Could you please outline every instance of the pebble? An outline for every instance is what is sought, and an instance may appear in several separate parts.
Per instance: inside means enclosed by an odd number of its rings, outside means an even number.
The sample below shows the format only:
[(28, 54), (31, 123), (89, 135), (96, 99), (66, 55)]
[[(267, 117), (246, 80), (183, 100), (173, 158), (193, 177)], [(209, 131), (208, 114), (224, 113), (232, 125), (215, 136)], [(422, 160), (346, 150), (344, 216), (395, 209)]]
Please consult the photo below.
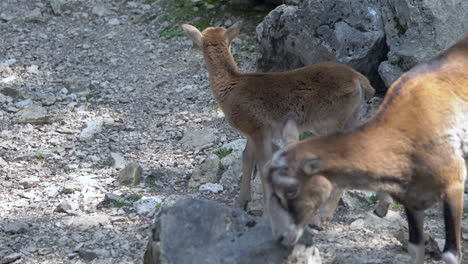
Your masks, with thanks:
[(19, 182), (19, 184), (25, 188), (30, 188), (38, 186), (41, 181), (38, 177), (32, 176), (34, 177), (22, 178)]
[(19, 253), (13, 253), (11, 254), (6, 256), (0, 260), (0, 264), (6, 264), (13, 263), (18, 260), (22, 258), (22, 255)]
[(223, 186), (219, 184), (213, 183), (208, 183), (200, 185), (199, 190), (200, 191), (209, 191), (215, 193), (219, 193), (223, 191)]
[(119, 19), (115, 18), (113, 18), (109, 20), (108, 23), (110, 25), (120, 25), (120, 23)]
[(28, 224), (20, 222), (14, 222), (12, 223), (7, 223), (0, 227), (3, 231), (4, 232), (10, 234), (23, 234), (29, 231), (30, 228)]

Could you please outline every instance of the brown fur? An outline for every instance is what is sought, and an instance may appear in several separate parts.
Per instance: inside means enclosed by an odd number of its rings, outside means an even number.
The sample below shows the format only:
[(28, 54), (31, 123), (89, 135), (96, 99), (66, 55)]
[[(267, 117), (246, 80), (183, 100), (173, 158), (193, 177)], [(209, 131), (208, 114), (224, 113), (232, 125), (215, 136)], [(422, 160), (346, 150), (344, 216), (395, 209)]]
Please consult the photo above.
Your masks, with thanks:
[(317, 134), (321, 135), (349, 128), (357, 122), (360, 107), (374, 95), (374, 91), (367, 78), (349, 67), (336, 63), (326, 62), (286, 72), (242, 74), (240, 73), (230, 52), (230, 41), (239, 33), (242, 23), (238, 22), (229, 28), (208, 28), (202, 32), (189, 25), (182, 26), (185, 31), (195, 44), (202, 48), (206, 64), (208, 68), (210, 84), (214, 97), (224, 113), (227, 121), (234, 128), (241, 132), (247, 139), (247, 145), (243, 155), (243, 173), (238, 204), (244, 208), (250, 199), (250, 180), (253, 167), (255, 163), (261, 171), (272, 154), (272, 138), (279, 137), (284, 117), (289, 113), (294, 113), (301, 131), (311, 130)]
[[(364, 189), (388, 193), (405, 206), (408, 214), (416, 217), (416, 224), (422, 226), (423, 211), (437, 201), (443, 201), (446, 218), (447, 236), (445, 253), (450, 252), (458, 256), (457, 262), (447, 254), (445, 259), (446, 263), (459, 263), (461, 259), (460, 223), (462, 214), (464, 183), (467, 172), (468, 146), (468, 36), (444, 53), (429, 62), (418, 65), (403, 75), (392, 85), (379, 110), (367, 121), (353, 128), (343, 132), (290, 144), (274, 156), (268, 169), (268, 182), (276, 192), (269, 199), (278, 199), (280, 205), (270, 209), (279, 211), (289, 215), (291, 220), (298, 230), (303, 228), (313, 216), (316, 209), (329, 196), (331, 182), (343, 188)], [(298, 188), (298, 195), (292, 199), (284, 199), (285, 188)], [(419, 243), (416, 252), (415, 263), (423, 263), (423, 247)], [(280, 233), (288, 233), (287, 242), (294, 243), (298, 233), (291, 229)], [(416, 226), (410, 226), (416, 241), (420, 230)], [(284, 133), (294, 134), (294, 122), (285, 128), (293, 131)], [(273, 226), (279, 220), (272, 219)], [(290, 179), (275, 180), (282, 177)], [(290, 183), (285, 187), (284, 182)], [(280, 223), (280, 227), (286, 224)]]

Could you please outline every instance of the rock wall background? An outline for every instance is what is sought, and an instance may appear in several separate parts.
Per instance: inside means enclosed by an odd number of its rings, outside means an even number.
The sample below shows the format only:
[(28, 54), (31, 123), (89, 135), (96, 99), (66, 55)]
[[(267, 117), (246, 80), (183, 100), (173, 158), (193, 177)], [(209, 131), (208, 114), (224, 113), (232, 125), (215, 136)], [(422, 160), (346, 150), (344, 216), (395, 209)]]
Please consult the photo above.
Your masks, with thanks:
[(382, 95), (391, 83), (403, 72), (420, 62), (431, 58), (468, 34), (468, 1), (426, 1), (380, 0), (349, 1), (343, 0), (330, 1), (308, 0), (296, 5), (281, 5), (271, 12), (257, 28), (257, 34), (259, 42), (257, 65), (258, 71), (283, 71), (327, 60), (337, 61), (351, 66), (367, 76), (377, 90)]

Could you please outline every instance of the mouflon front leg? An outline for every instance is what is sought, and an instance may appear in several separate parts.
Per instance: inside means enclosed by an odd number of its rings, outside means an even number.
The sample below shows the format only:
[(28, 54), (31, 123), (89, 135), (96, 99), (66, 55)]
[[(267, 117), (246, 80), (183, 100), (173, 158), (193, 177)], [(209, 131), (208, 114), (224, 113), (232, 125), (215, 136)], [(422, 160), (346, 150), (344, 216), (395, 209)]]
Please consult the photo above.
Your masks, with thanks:
[(409, 232), (409, 236), (408, 251), (410, 255), (411, 255), (413, 259), (412, 264), (424, 264), (424, 232), (423, 228), (424, 222), (424, 211), (410, 210), (412, 209), (405, 208), (406, 213), (407, 217)]

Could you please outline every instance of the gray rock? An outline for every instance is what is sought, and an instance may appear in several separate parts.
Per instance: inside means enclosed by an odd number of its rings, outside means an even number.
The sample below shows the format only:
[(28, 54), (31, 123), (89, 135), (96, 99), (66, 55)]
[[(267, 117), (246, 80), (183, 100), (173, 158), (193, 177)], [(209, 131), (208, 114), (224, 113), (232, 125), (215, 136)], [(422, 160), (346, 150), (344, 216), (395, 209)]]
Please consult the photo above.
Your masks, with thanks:
[(88, 121), (86, 122), (86, 126), (81, 132), (79, 136), (79, 140), (82, 141), (89, 141), (93, 140), (96, 135), (97, 134), (101, 132), (103, 127), (103, 121), (99, 119), (100, 120), (94, 120)]
[(369, 205), (370, 201), (369, 202), (369, 198), (375, 193), (367, 191), (352, 190), (348, 190), (343, 192), (342, 198), (341, 198), (345, 206), (349, 208), (361, 208), (365, 206)]
[(29, 188), (36, 187), (41, 181), (38, 177), (32, 176), (34, 177), (23, 178), (19, 181), (19, 185), (23, 186), (25, 188)]
[(19, 253), (13, 253), (4, 257), (0, 260), (0, 264), (6, 264), (13, 263), (18, 260), (22, 258), (22, 255)]
[(379, 66), (378, 71), (386, 87), (390, 87), (393, 82), (403, 73), (403, 70), (399, 67), (393, 64), (388, 61), (383, 61)]
[(1, 156), (0, 158), (0, 168), (4, 168), (4, 167), (8, 166), (8, 162), (6, 162)]
[(380, 66), (379, 70), (383, 77), (387, 85), (392, 83), (401, 73), (408, 70), (415, 65), (420, 62), (430, 59), (449, 47), (468, 34), (468, 3), (465, 1), (422, 1), (384, 0), (382, 3), (382, 12), (384, 16), (386, 39), (389, 51), (387, 56), (388, 60), (384, 66)]
[(216, 130), (209, 128), (205, 128), (201, 129), (188, 129), (183, 137), (180, 141), (180, 143), (184, 149), (191, 150), (210, 144), (212, 144), (217, 141), (218, 138), (216, 134)]
[(30, 228), (28, 224), (21, 222), (13, 222), (11, 223), (2, 224), (4, 225), (0, 228), (2, 228), (3, 232), (10, 234), (23, 234), (29, 231)]
[(89, 94), (90, 92), (90, 80), (86, 78), (80, 77), (70, 77), (63, 81), (63, 85), (67, 88), (66, 92), (75, 94), (77, 96), (85, 96)]
[(108, 250), (104, 249), (91, 249), (81, 248), (79, 251), (79, 256), (83, 259), (87, 261), (91, 261), (97, 258), (106, 258), (111, 256), (110, 252)]
[(97, 214), (95, 215), (85, 215), (74, 217), (72, 221), (72, 226), (81, 228), (85, 229), (94, 227), (103, 226), (109, 223), (109, 215)]
[(1, 89), (0, 92), (1, 93), (6, 96), (16, 99), (20, 96), (20, 92), (18, 90), (11, 88), (8, 87)]
[(70, 194), (72, 193), (81, 191), (83, 188), (83, 184), (82, 184), (79, 182), (68, 182), (64, 184), (62, 192), (66, 194)]
[[(212, 264), (216, 263), (233, 264), (241, 263), (248, 264), (260, 264), (283, 263), (291, 254), (293, 249), (280, 245), (273, 236), (267, 219), (249, 215), (240, 209), (235, 207), (223, 206), (210, 201), (204, 201), (192, 199), (188, 199), (177, 202), (173, 207), (163, 209), (156, 219), (144, 259), (144, 264), (169, 263), (186, 264), (197, 263)], [(311, 236), (307, 234), (300, 240), (300, 244), (305, 243), (311, 245)], [(297, 245), (296, 256), (310, 257), (298, 253), (307, 249)], [(289, 263), (321, 263), (297, 260)], [(308, 251), (318, 252), (314, 249)]]
[(212, 154), (208, 156), (206, 160), (201, 164), (197, 166), (193, 169), (192, 175), (187, 186), (191, 188), (196, 188), (202, 184), (211, 182), (212, 184), (218, 180), (218, 173), (220, 169), (220, 161), (218, 156)]
[(112, 153), (110, 154), (112, 167), (117, 169), (121, 169), (125, 168), (125, 167), (127, 163), (123, 157), (118, 153)]
[(120, 25), (120, 21), (116, 18), (113, 18), (109, 20), (108, 23), (110, 25)]
[(100, 4), (96, 4), (92, 9), (92, 13), (98, 16), (99, 17), (101, 17), (112, 14), (113, 13), (105, 4), (99, 3)]
[(49, 3), (52, 11), (54, 15), (61, 15), (63, 11), (62, 9), (65, 2), (63, 1), (65, 0), (51, 0)]
[(222, 146), (221, 148), (227, 150), (233, 150), (230, 154), (225, 157), (221, 159), (221, 165), (226, 168), (230, 166), (242, 158), (242, 153), (244, 149), (246, 144), (246, 140), (244, 139), (238, 139)]
[(43, 118), (45, 118), (47, 114), (47, 110), (41, 106), (35, 105), (31, 105), (18, 112), (17, 114), (20, 120), (23, 121), (37, 120)]
[(336, 61), (350, 66), (367, 76), (376, 90), (383, 91), (384, 87), (377, 70), (380, 63), (385, 57), (387, 51), (385, 41), (384, 26), (380, 9), (379, 0), (352, 1), (340, 0), (331, 1), (307, 0), (298, 6), (281, 5), (272, 11), (257, 28), (257, 34), (259, 42), (257, 65), (259, 71), (284, 71), (324, 61)]
[(72, 207), (69, 202), (63, 201), (54, 209), (54, 212), (63, 213), (65, 213), (69, 215), (76, 215)]
[(46, 18), (43, 16), (40, 8), (36, 8), (30, 12), (26, 17), (26, 21), (33, 22), (45, 22)]
[(396, 211), (389, 210), (387, 215), (383, 218), (381, 218), (372, 213), (367, 213), (365, 217), (354, 221), (350, 224), (349, 228), (356, 230), (365, 228), (371, 230), (378, 230), (382, 228), (390, 229), (395, 230), (399, 230), (407, 225), (405, 220), (401, 217), (399, 213), (395, 212)]
[(28, 106), (32, 104), (32, 99), (25, 99), (27, 100), (23, 100), (18, 102), (14, 104), (16, 107), (23, 108)]
[(27, 72), (33, 74), (37, 74), (39, 73), (39, 69), (37, 65), (32, 65), (28, 67), (27, 68)]
[(233, 189), (238, 188), (242, 174), (242, 160), (239, 158), (229, 162), (229, 166), (224, 165), (222, 161), (226, 159), (221, 159), (221, 163), (225, 169), (221, 176), (219, 183), (226, 187), (228, 189)]
[(138, 184), (140, 182), (142, 173), (142, 167), (138, 164), (133, 162), (126, 165), (125, 168), (120, 171), (118, 177), (118, 181), (121, 185), (134, 186)]
[(47, 98), (43, 100), (42, 105), (45, 106), (50, 106), (54, 104), (55, 104), (56, 100), (57, 100), (55, 96), (51, 96), (47, 97)]
[(112, 193), (106, 193), (105, 196), (105, 200), (110, 202), (116, 206), (118, 207), (125, 206), (129, 206), (133, 203), (120, 195)]
[(135, 207), (137, 213), (141, 215), (145, 215), (148, 216), (153, 214), (159, 209), (162, 204), (162, 199), (159, 197), (144, 197), (134, 203), (134, 207)]
[(382, 262), (383, 261), (379, 258), (366, 256), (361, 256), (353, 254), (354, 255), (342, 255), (338, 256), (333, 259), (332, 264), (381, 264)]
[(8, 22), (14, 19), (16, 17), (10, 14), (0, 13), (0, 21)]
[(106, 117), (108, 118), (103, 118), (103, 125), (107, 127), (111, 126), (115, 124), (115, 120), (112, 118)]
[(223, 191), (223, 186), (219, 184), (213, 183), (207, 183), (200, 185), (199, 190), (200, 191), (209, 191), (215, 193), (219, 193)]
[(289, 255), (285, 263), (286, 264), (321, 264), (321, 258), (318, 249), (312, 246), (307, 246), (299, 244), (295, 246), (290, 256)]

